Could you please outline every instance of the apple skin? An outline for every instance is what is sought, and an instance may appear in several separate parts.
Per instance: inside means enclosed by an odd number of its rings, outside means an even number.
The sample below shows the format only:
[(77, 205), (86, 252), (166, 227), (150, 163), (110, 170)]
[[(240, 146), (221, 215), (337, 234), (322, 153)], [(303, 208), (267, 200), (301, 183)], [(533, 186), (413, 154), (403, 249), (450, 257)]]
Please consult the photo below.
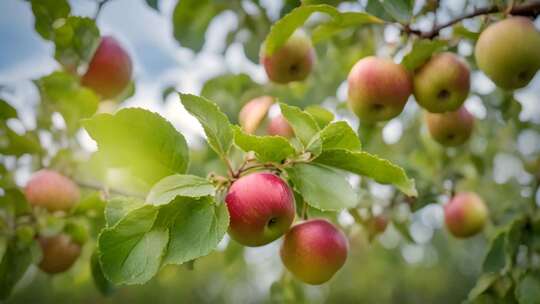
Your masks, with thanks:
[(60, 234), (52, 237), (39, 237), (38, 241), (42, 250), (43, 256), (38, 268), (49, 274), (55, 274), (67, 271), (75, 262), (81, 254), (81, 246), (78, 244), (72, 241), (70, 237), (64, 234)]
[(240, 244), (253, 247), (265, 245), (275, 240), (283, 235), (290, 228), (295, 216), (295, 205), (293, 193), (287, 183), (279, 177), (271, 173), (263, 172), (261, 173), (255, 173), (241, 177), (233, 183), (228, 192), (225, 199), (229, 212), (230, 218), (229, 235)]
[(459, 238), (466, 238), (474, 235), (480, 232), (484, 227), (488, 217), (488, 210), (484, 202), (476, 193), (470, 192), (463, 192), (455, 195), (444, 207), (445, 220), (446, 226), (452, 235)]
[(280, 252), (282, 262), (291, 273), (300, 280), (306, 283), (314, 285), (322, 284), (330, 280), (333, 276), (344, 264), (347, 258), (348, 250), (348, 241), (344, 234), (331, 223), (323, 219), (314, 219), (303, 222), (292, 227), (285, 237)]
[(415, 72), (414, 81), (414, 96), (419, 105), (430, 112), (439, 113), (456, 110), (463, 104), (469, 93), (470, 87), (470, 72), (466, 63), (453, 53), (445, 52), (434, 56)]
[(458, 146), (466, 142), (472, 134), (474, 127), (474, 116), (468, 112), (466, 108), (463, 106), (456, 111), (443, 113), (432, 113), (426, 112), (425, 117), (430, 135), (436, 141), (442, 145), (451, 147), (454, 146)]
[(85, 86), (90, 88), (105, 99), (113, 98), (122, 92), (126, 88), (130, 81), (132, 74), (132, 62), (129, 55), (115, 38), (105, 35), (102, 39), (89, 64), (86, 73), (82, 76), (81, 83)]
[(291, 82), (305, 80), (311, 72), (315, 61), (315, 52), (310, 39), (303, 31), (296, 31), (287, 41), (283, 46), (276, 50), (270, 55), (264, 53), (264, 46), (263, 46), (261, 58), (261, 62), (269, 79), (275, 83), (284, 84)]
[(240, 125), (245, 132), (251, 134), (255, 134), (258, 128), (265, 119), (270, 108), (275, 101), (274, 97), (268, 96), (260, 96), (249, 101), (244, 105), (239, 113), (239, 118), (238, 120)]
[(358, 61), (351, 70), (348, 76), (348, 103), (351, 110), (358, 116), (361, 121), (370, 122), (384, 121), (395, 117), (401, 113), (413, 89), (412, 78), (408, 71), (402, 66), (389, 59), (385, 59), (369, 56)]
[(27, 201), (33, 206), (37, 206), (45, 208), (51, 212), (62, 210), (67, 211), (73, 207), (80, 199), (80, 191), (78, 185), (68, 178), (55, 171), (44, 169), (33, 174), (30, 179), (25, 188), (25, 196)]
[(540, 67), (540, 33), (535, 27), (533, 22), (529, 19), (525, 17), (511, 17), (492, 24), (481, 33), (475, 47), (475, 57), (478, 67), (499, 87), (505, 89), (516, 89), (524, 87), (530, 82)]
[(271, 119), (267, 127), (267, 133), (270, 135), (278, 135), (287, 138), (291, 138), (294, 136), (294, 132), (292, 128), (288, 122), (283, 116), (282, 114), (281, 114)]

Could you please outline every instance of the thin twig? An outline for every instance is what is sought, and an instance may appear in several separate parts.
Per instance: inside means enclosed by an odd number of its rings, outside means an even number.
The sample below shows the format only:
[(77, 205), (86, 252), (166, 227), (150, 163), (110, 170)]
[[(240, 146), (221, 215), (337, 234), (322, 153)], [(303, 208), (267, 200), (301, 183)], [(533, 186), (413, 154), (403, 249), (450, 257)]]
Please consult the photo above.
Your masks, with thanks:
[(442, 24), (435, 26), (432, 30), (425, 32), (411, 28), (409, 25), (404, 25), (403, 30), (405, 33), (419, 36), (421, 38), (432, 39), (439, 35), (440, 31), (455, 24), (467, 19), (473, 18), (478, 16), (499, 13), (508, 13), (512, 15), (528, 16), (535, 17), (540, 14), (540, 1), (534, 1), (520, 5), (512, 6), (510, 9), (501, 7), (494, 5), (487, 7), (477, 9), (470, 13), (461, 16)]

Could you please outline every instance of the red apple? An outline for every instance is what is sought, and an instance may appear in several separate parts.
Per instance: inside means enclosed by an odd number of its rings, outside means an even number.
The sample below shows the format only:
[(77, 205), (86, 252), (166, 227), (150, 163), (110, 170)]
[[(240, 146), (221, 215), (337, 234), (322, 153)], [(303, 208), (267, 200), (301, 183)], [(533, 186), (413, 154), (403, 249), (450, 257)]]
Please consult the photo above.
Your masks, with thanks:
[(453, 235), (460, 238), (466, 238), (479, 233), (484, 227), (488, 217), (488, 210), (484, 202), (476, 193), (470, 192), (463, 192), (457, 194), (445, 205), (444, 209), (446, 226), (451, 233)]
[(277, 116), (276, 116), (270, 120), (270, 122), (267, 127), (267, 133), (270, 135), (278, 135), (287, 138), (291, 138), (294, 136), (294, 132), (292, 128), (286, 119), (281, 114)]
[(456, 111), (441, 113), (426, 113), (425, 117), (430, 135), (436, 141), (445, 146), (457, 146), (466, 142), (472, 134), (474, 126), (474, 116), (468, 112), (464, 106), (463, 106)]
[(277, 83), (283, 84), (295, 81), (301, 81), (307, 78), (313, 67), (315, 59), (315, 53), (310, 38), (306, 36), (303, 32), (297, 31), (289, 38), (285, 44), (271, 54), (264, 53), (264, 45), (262, 51), (261, 61), (270, 80)]
[(240, 125), (246, 133), (252, 134), (256, 133), (258, 128), (265, 119), (269, 109), (275, 101), (273, 97), (269, 96), (260, 96), (249, 101), (243, 106), (239, 114), (239, 123)]
[(44, 169), (33, 174), (30, 179), (25, 188), (25, 195), (27, 200), (31, 205), (45, 208), (51, 212), (61, 210), (66, 211), (70, 209), (73, 205), (79, 201), (80, 197), (79, 187), (70, 179), (55, 171)]
[(371, 56), (359, 60), (353, 67), (348, 76), (348, 103), (351, 110), (359, 117), (361, 121), (370, 122), (384, 121), (395, 117), (401, 113), (413, 89), (411, 76), (405, 68), (389, 59), (378, 58)]
[(130, 81), (132, 73), (132, 63), (129, 55), (122, 47), (117, 40), (109, 36), (104, 36), (101, 41), (89, 64), (88, 68), (81, 81), (83, 85), (90, 88), (106, 99), (112, 98), (118, 95), (126, 88)]
[(333, 276), (344, 264), (346, 260), (348, 251), (348, 243), (347, 239), (343, 233), (333, 225), (327, 221), (322, 219), (314, 219), (295, 225), (285, 236), (280, 252), (283, 263), (292, 274), (305, 283), (316, 285), (329, 281)]
[(230, 222), (229, 233), (231, 237), (240, 243), (247, 246), (260, 246), (271, 242), (283, 235), (289, 228), (293, 221), (295, 216), (295, 206), (293, 193), (287, 183), (277, 176), (270, 173), (254, 173), (242, 177), (235, 181), (230, 188), (225, 198), (230, 216)]
[(74, 263), (80, 255), (81, 251), (81, 246), (78, 244), (72, 241), (70, 237), (64, 234), (60, 234), (52, 237), (40, 237), (39, 240), (43, 255), (39, 267), (45, 272), (51, 274), (61, 273), (69, 269)]

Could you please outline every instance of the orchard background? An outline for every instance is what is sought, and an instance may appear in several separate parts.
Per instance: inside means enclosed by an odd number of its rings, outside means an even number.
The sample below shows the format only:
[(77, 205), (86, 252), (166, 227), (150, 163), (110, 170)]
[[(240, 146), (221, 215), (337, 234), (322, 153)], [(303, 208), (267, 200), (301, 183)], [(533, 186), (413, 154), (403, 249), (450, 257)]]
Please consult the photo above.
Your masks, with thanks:
[[(296, 1), (42, 0), (4, 0), (0, 2), (0, 206), (0, 297), (10, 303), (147, 303), (408, 303), (540, 303), (540, 156), (540, 73), (520, 89), (501, 89), (477, 67), (474, 51), (481, 32), (491, 25), (514, 15), (526, 16), (536, 24), (535, 38), (519, 43), (487, 44), (493, 48), (511, 48), (522, 63), (536, 70), (540, 67), (539, 1)], [(244, 247), (226, 234), (230, 219), (224, 200), (231, 182), (258, 169), (279, 173), (295, 192), (296, 220), (325, 218), (346, 235), (349, 245), (346, 263), (326, 284), (314, 286), (305, 284), (283, 266), (280, 256), (281, 238), (262, 247)], [(359, 118), (347, 107), (347, 77), (354, 64), (366, 56), (391, 59), (413, 74), (434, 54), (446, 51), (459, 55), (470, 69), (470, 91), (466, 94), (465, 107), (474, 115), (475, 127), (465, 144), (448, 148), (431, 139), (422, 110), (412, 94), (402, 112), (390, 120), (375, 123)], [(103, 36), (113, 36), (132, 61), (132, 73), (122, 91), (106, 99), (82, 77)], [(299, 27), (314, 43), (315, 61), (305, 80), (281, 84), (271, 82), (260, 61), (260, 54), (280, 48)], [(45, 168), (59, 172), (76, 183), (81, 192), (75, 205), (63, 211), (32, 205), (27, 186), (34, 172)], [(452, 196), (463, 191), (478, 193), (490, 212), (482, 231), (468, 238), (457, 238), (446, 228), (444, 208)], [(274, 119), (281, 111), (297, 136), (289, 140), (265, 136), (265, 121), (254, 137), (238, 127), (240, 110), (249, 101), (262, 95), (275, 97), (267, 115)], [(50, 275), (43, 266), (44, 250), (40, 239), (64, 234), (73, 242), (76, 261), (66, 272)], [(53, 186), (60, 193), (71, 186)]]

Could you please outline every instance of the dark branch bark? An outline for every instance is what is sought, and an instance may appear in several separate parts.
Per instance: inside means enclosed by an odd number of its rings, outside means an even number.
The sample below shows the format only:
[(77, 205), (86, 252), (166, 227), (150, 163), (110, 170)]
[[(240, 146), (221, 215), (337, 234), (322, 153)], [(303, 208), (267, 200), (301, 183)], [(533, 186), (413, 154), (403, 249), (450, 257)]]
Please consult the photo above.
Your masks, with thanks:
[[(442, 24), (435, 26), (432, 30), (425, 32), (418, 30), (413, 29), (406, 25), (404, 27), (404, 32), (409, 34), (413, 34), (426, 39), (432, 39), (439, 35), (439, 32), (443, 29), (449, 27), (466, 19), (473, 18), (479, 16), (505, 12), (505, 8), (494, 5), (493, 6), (482, 8), (477, 9), (471, 13), (461, 16)], [(508, 10), (507, 13), (514, 15), (535, 17), (540, 14), (540, 1), (533, 1), (528, 3), (517, 5)]]

